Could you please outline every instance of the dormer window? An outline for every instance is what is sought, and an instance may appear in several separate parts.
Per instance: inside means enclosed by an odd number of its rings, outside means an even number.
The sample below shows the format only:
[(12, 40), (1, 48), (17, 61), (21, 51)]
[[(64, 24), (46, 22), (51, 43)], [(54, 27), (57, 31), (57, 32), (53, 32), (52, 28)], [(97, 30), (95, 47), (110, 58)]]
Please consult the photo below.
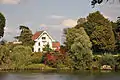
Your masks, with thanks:
[(47, 37), (42, 37), (43, 40), (47, 39), (45, 38)]

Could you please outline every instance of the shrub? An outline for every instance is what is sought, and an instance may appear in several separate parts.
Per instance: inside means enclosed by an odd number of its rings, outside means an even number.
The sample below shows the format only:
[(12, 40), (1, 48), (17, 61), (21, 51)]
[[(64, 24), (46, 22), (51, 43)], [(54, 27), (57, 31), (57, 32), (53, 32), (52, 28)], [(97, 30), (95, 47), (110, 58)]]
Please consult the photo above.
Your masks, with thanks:
[(24, 68), (26, 65), (31, 64), (31, 59), (32, 49), (29, 47), (27, 47), (20, 45), (15, 47), (14, 46), (13, 51), (11, 55), (12, 62), (12, 66), (16, 68)]
[(33, 59), (30, 61), (34, 64), (41, 63), (43, 58), (43, 54), (39, 52), (36, 52), (32, 54), (31, 57)]
[(54, 52), (52, 53), (46, 53), (45, 60), (44, 58), (45, 64), (46, 64), (50, 66), (58, 69), (63, 68), (70, 68), (68, 69), (72, 68), (72, 61), (69, 57), (68, 55), (65, 55), (58, 52)]
[(116, 62), (112, 54), (108, 53), (104, 53), (101, 58), (100, 61), (101, 66), (106, 65), (111, 65), (109, 66), (114, 67)]
[(54, 69), (44, 64), (30, 64), (32, 65), (28, 65), (24, 68), (33, 69)]
[(0, 63), (3, 64), (8, 64), (10, 60), (9, 58), (10, 54), (10, 52), (9, 48), (5, 45), (1, 46), (0, 47)]
[(100, 63), (101, 55), (94, 55), (93, 59), (92, 68), (95, 69), (100, 69)]
[(44, 63), (52, 67), (56, 67), (56, 55), (55, 57), (54, 53), (45, 53), (44, 58)]
[(116, 69), (120, 69), (120, 54), (116, 55), (118, 56), (114, 56), (116, 61), (115, 67)]

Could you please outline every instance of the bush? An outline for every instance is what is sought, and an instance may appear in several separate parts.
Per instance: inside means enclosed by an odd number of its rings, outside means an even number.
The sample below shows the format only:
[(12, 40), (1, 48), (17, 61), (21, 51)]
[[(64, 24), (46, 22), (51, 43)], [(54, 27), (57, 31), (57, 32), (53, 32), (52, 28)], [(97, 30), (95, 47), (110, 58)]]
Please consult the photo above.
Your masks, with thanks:
[(55, 69), (53, 68), (52, 68), (44, 64), (30, 64), (32, 65), (28, 65), (24, 68), (33, 69)]
[(114, 67), (116, 63), (116, 62), (112, 54), (108, 53), (104, 53), (106, 54), (103, 54), (100, 60), (100, 62), (101, 66), (106, 65), (110, 65), (113, 69)]
[(116, 69), (120, 69), (120, 54), (116, 55), (118, 56), (114, 56), (116, 61), (115, 69), (116, 67)]
[(55, 68), (57, 67), (56, 63), (57, 65), (56, 60), (56, 55), (55, 57), (54, 53), (45, 53), (44, 58), (44, 62), (45, 64)]
[(0, 47), (0, 64), (8, 64), (10, 60), (9, 55), (10, 57), (10, 52), (9, 48), (5, 45), (1, 46)]
[(32, 49), (29, 47), (27, 47), (20, 45), (15, 47), (14, 46), (13, 51), (11, 55), (12, 62), (12, 66), (16, 68), (24, 68), (26, 65), (31, 64), (31, 59)]
[(93, 59), (92, 68), (95, 69), (100, 69), (100, 63), (101, 55), (94, 55)]
[(36, 52), (32, 54), (31, 57), (33, 59), (30, 61), (34, 64), (41, 63), (43, 58), (43, 54), (39, 52)]
[(44, 60), (45, 64), (58, 69), (63, 68), (68, 68), (66, 69), (70, 68), (68, 69), (72, 68), (72, 61), (69, 57), (68, 55), (62, 54), (58, 52), (54, 52), (52, 53), (46, 53), (44, 57)]

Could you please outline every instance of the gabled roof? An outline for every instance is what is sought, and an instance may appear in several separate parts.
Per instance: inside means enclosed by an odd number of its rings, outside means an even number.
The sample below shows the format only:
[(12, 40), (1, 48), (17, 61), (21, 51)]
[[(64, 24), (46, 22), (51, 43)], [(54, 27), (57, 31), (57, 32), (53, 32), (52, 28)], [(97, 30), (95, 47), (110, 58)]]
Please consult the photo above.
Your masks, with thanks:
[(56, 41), (45, 31), (40, 31), (36, 32), (32, 37), (32, 41), (33, 39), (35, 41), (39, 36), (40, 38), (42, 34), (46, 33), (48, 36), (52, 41)]
[(34, 40), (38, 38), (44, 31), (40, 31), (36, 32), (32, 37), (32, 40)]

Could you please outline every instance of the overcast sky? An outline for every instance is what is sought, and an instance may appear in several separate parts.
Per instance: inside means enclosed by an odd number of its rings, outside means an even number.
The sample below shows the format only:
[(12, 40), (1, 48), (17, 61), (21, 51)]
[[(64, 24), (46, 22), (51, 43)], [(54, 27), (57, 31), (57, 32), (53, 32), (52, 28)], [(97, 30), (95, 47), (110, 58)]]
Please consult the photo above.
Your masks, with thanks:
[(61, 42), (62, 42), (62, 35), (63, 35), (62, 31), (63, 29), (68, 27), (72, 27), (76, 25), (76, 22), (78, 18), (85, 17), (90, 13), (98, 10), (99, 11), (103, 14), (108, 18), (115, 21), (117, 16), (120, 16), (120, 3), (116, 2), (115, 1), (113, 5), (112, 2), (112, 1), (106, 4), (107, 3), (105, 3), (101, 5), (97, 5), (94, 9), (90, 4), (90, 0), (0, 0), (0, 12), (2, 12), (6, 18), (7, 21), (5, 30), (5, 34), (4, 39), (8, 41), (10, 41), (14, 40), (13, 36), (19, 35), (20, 31), (19, 30), (19, 25), (24, 25), (29, 27), (32, 31), (34, 33), (37, 31), (44, 30), (48, 31), (51, 35), (55, 39)]

